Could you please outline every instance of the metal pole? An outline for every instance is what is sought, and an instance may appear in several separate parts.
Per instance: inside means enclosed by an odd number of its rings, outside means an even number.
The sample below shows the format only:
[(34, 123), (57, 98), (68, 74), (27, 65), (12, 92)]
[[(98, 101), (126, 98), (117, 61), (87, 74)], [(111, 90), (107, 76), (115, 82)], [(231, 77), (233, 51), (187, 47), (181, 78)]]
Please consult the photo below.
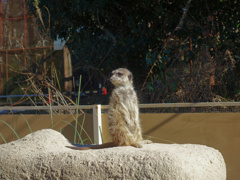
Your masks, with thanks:
[(101, 105), (93, 105), (93, 121), (94, 137), (94, 143), (97, 144), (102, 144), (102, 137), (101, 135), (102, 131), (102, 127), (101, 112)]

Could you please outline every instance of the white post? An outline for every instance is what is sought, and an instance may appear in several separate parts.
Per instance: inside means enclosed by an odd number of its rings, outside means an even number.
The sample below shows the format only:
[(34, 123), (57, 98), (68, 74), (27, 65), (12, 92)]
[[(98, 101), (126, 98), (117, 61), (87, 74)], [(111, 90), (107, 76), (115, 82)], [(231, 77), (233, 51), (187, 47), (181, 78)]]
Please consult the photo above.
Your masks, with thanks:
[(101, 105), (93, 105), (93, 120), (94, 136), (94, 143), (97, 144), (102, 144), (102, 137), (101, 135), (102, 131), (102, 127), (101, 112)]

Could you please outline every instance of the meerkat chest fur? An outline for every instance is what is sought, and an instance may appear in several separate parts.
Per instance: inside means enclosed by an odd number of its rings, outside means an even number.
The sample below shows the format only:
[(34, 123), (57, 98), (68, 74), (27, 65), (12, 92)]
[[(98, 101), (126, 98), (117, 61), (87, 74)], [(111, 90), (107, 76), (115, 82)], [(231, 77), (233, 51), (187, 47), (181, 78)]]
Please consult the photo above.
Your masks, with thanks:
[(118, 146), (129, 145), (137, 147), (141, 147), (142, 136), (139, 118), (139, 114), (138, 101), (136, 93), (133, 88), (132, 73), (128, 70), (124, 68), (120, 68), (113, 71), (110, 80), (115, 87), (112, 92), (110, 99), (109, 106), (109, 131), (112, 138), (113, 143)]

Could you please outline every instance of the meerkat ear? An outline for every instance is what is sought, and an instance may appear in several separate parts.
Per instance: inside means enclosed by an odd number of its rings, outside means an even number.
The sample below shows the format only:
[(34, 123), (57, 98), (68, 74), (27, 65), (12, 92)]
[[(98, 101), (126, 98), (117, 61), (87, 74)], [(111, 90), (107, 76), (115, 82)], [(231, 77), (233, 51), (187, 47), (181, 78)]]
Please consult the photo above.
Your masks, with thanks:
[(131, 73), (130, 75), (128, 75), (129, 82), (130, 81), (132, 81), (133, 77)]

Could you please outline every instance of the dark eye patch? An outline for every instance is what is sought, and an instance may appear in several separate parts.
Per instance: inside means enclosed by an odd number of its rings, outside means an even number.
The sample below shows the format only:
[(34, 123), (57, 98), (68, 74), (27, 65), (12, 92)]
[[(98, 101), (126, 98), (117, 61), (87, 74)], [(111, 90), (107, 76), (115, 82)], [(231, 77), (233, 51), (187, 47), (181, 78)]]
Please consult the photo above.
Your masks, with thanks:
[(124, 74), (119, 72), (115, 74), (118, 75), (116, 76), (120, 77)]

